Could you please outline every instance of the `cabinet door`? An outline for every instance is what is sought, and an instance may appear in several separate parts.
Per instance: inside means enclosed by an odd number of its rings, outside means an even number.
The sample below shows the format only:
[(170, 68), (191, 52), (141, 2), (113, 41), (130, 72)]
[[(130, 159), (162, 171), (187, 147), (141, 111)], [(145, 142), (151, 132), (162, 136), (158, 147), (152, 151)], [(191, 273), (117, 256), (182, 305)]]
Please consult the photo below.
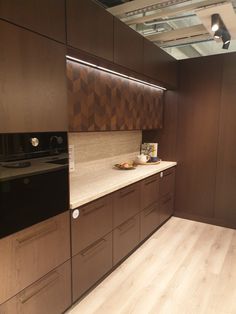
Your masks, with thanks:
[(140, 215), (138, 214), (125, 222), (113, 230), (113, 264), (115, 265), (127, 255), (139, 244), (140, 240)]
[(75, 255), (95, 241), (104, 236), (112, 230), (112, 202), (111, 195), (109, 195), (84, 206), (76, 210), (79, 210), (79, 216), (75, 220), (72, 216), (71, 226), (72, 230), (72, 254)]
[(177, 62), (174, 58), (151, 42), (145, 39), (144, 40), (144, 74), (149, 77), (163, 83), (167, 86), (173, 87), (177, 87)]
[(100, 239), (93, 243), (82, 251), (77, 255), (72, 258), (72, 269), (73, 303), (87, 290), (93, 285), (112, 268), (112, 235), (111, 233), (106, 236)]
[(163, 222), (169, 218), (173, 215), (174, 207), (174, 202), (175, 182), (175, 168), (171, 168), (160, 173), (160, 214), (161, 222)]
[(49, 37), (61, 42), (65, 43), (65, 0), (20, 0), (22, 1), (14, 0), (0, 0), (0, 18), (4, 19), (8, 21), (31, 30)]
[(146, 179), (141, 182), (141, 209), (144, 209), (148, 207), (154, 203), (158, 201), (159, 197), (159, 175), (155, 175)]
[(159, 203), (157, 202), (155, 203), (141, 212), (140, 222), (141, 228), (141, 240), (143, 240), (147, 237), (159, 226), (161, 221), (160, 216), (160, 210)]
[(127, 68), (135, 71), (139, 73), (143, 73), (143, 37), (128, 26), (123, 22), (116, 18), (114, 18), (114, 62)]
[(25, 289), (8, 301), (0, 305), (0, 314), (11, 314), (15, 313), (20, 314), (54, 314), (63, 313), (71, 304), (71, 272), (70, 261), (66, 262), (66, 263), (50, 272), (39, 280), (30, 286)]
[(26, 229), (4, 238), (0, 240), (0, 276), (1, 280), (0, 291), (0, 304), (15, 295), (22, 290), (70, 258), (70, 239), (69, 216), (69, 212), (63, 213)]
[(113, 62), (113, 16), (109, 13), (103, 8), (94, 2), (90, 0), (67, 0), (67, 43), (68, 45), (82, 50), (97, 56), (108, 60)]
[(63, 45), (6, 22), (0, 21), (0, 69), (1, 92), (0, 113), (0, 132), (16, 132), (62, 131), (67, 130), (67, 101), (65, 71), (65, 48)]
[(144, 86), (143, 89), (143, 102), (141, 124), (141, 128), (144, 130), (158, 129), (162, 128), (163, 118), (163, 99), (164, 97), (163, 92), (155, 88), (148, 86)]
[(138, 183), (125, 188), (118, 191), (113, 194), (113, 226), (116, 227), (121, 224), (128, 219), (132, 217), (137, 213), (140, 211), (140, 184)]

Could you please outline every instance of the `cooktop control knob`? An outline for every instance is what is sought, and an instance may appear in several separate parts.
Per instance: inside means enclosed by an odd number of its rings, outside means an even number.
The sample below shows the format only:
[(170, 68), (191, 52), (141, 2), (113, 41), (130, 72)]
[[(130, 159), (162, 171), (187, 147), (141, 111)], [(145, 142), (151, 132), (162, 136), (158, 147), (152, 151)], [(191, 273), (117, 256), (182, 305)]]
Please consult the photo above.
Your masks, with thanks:
[(32, 146), (37, 147), (39, 144), (39, 139), (35, 137), (34, 137), (30, 139), (30, 141), (32, 145)]

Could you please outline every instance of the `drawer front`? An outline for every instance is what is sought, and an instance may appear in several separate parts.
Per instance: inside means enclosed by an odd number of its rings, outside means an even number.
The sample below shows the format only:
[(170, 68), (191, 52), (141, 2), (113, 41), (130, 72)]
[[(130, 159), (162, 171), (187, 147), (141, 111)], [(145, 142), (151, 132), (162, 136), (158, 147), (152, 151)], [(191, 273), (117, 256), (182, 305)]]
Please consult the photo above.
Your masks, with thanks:
[(13, 296), (70, 258), (70, 239), (69, 216), (69, 211), (68, 211), (28, 228), (0, 240), (0, 276), (1, 280), (0, 291), (0, 304)]
[(160, 215), (160, 207), (158, 202), (156, 203), (155, 203), (146, 209), (141, 212), (140, 222), (141, 228), (141, 240), (143, 240), (148, 236), (159, 226), (161, 222)]
[(170, 168), (172, 169), (168, 169), (160, 173), (160, 197), (162, 197), (170, 193), (174, 194), (175, 180), (175, 168)]
[(155, 175), (146, 179), (141, 182), (141, 209), (144, 209), (148, 207), (154, 203), (158, 201), (159, 193), (159, 175)]
[(72, 219), (71, 223), (72, 231), (72, 254), (75, 255), (88, 246), (105, 235), (112, 231), (112, 200), (111, 195), (107, 196), (102, 198), (93, 202), (93, 203), (87, 205), (79, 208), (79, 214), (78, 218), (74, 219), (72, 214)]
[(22, 291), (14, 297), (8, 301), (0, 305), (0, 314), (43, 314), (56, 314), (64, 312), (71, 304), (71, 274), (70, 261), (68, 261), (61, 266), (50, 272), (45, 276), (33, 284)]
[(87, 290), (112, 268), (112, 232), (106, 236), (100, 239), (94, 243), (72, 258), (72, 275), (73, 297), (73, 302), (75, 301)]
[(173, 194), (170, 193), (165, 196), (161, 198), (160, 205), (160, 217), (161, 223), (168, 219), (169, 218), (173, 215), (174, 207), (174, 198)]
[(128, 219), (132, 217), (140, 211), (140, 183), (136, 183), (126, 188), (120, 190), (114, 193), (113, 198), (113, 215), (114, 227), (117, 227)]
[(119, 226), (115, 229), (113, 231), (113, 263), (114, 265), (127, 255), (139, 244), (140, 240), (140, 215), (138, 214)]

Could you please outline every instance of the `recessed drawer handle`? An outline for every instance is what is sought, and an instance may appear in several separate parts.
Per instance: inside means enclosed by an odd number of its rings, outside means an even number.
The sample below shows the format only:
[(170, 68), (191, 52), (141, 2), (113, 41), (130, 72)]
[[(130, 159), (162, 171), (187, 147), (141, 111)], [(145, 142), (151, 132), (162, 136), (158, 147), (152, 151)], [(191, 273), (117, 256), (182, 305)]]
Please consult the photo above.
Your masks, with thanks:
[(157, 181), (156, 177), (155, 179), (150, 180), (152, 181), (145, 182), (145, 185), (148, 185)]
[(132, 218), (131, 219), (124, 223), (120, 226), (117, 228), (122, 232), (127, 231), (132, 228), (135, 224), (135, 220), (136, 219)]
[(172, 197), (171, 196), (169, 197), (163, 201), (163, 204), (165, 204), (172, 200)]
[(83, 209), (82, 212), (83, 215), (87, 215), (92, 213), (103, 208), (103, 206), (104, 208), (106, 204), (104, 204), (100, 205), (100, 206), (89, 209)]
[(45, 227), (43, 227), (39, 229), (35, 232), (33, 234), (33, 232), (21, 238), (15, 240), (17, 241), (18, 246), (22, 246), (27, 244), (39, 238), (44, 236), (57, 230), (57, 224), (55, 221), (49, 225)]
[(144, 213), (146, 217), (147, 216), (151, 214), (151, 213), (159, 209), (156, 207), (154, 207), (150, 209), (145, 211)]
[(89, 247), (83, 250), (81, 253), (82, 256), (86, 256), (93, 253), (93, 252), (105, 243), (107, 241), (104, 239), (100, 239)]
[(126, 192), (120, 192), (120, 197), (125, 197), (129, 195), (130, 194), (134, 193), (136, 190), (134, 189)]
[(163, 177), (169, 176), (170, 175), (174, 173), (172, 172), (165, 173), (164, 171)]
[(35, 296), (39, 294), (41, 292), (46, 288), (48, 288), (52, 285), (55, 284), (59, 277), (60, 276), (58, 272), (54, 271), (55, 272), (51, 273), (39, 281), (38, 283), (34, 284), (32, 288), (28, 288), (19, 299), (22, 304), (26, 303), (27, 302)]

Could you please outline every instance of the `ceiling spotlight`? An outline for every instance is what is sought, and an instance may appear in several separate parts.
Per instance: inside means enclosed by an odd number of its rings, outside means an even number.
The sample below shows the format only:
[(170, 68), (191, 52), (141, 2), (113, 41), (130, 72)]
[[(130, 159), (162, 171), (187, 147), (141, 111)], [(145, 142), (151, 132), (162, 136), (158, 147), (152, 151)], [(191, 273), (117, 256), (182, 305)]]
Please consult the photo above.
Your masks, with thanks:
[(225, 28), (222, 33), (222, 40), (224, 44), (228, 44), (230, 42), (231, 38), (231, 37), (229, 33)]
[(214, 37), (217, 39), (221, 38), (222, 36), (222, 29), (220, 28), (214, 33)]
[(230, 45), (230, 41), (225, 42), (227, 43), (223, 43), (222, 49), (224, 49), (228, 50), (228, 49)]
[(220, 18), (219, 14), (214, 14), (212, 15), (211, 16), (211, 28), (213, 32), (215, 32), (219, 29), (220, 25)]

